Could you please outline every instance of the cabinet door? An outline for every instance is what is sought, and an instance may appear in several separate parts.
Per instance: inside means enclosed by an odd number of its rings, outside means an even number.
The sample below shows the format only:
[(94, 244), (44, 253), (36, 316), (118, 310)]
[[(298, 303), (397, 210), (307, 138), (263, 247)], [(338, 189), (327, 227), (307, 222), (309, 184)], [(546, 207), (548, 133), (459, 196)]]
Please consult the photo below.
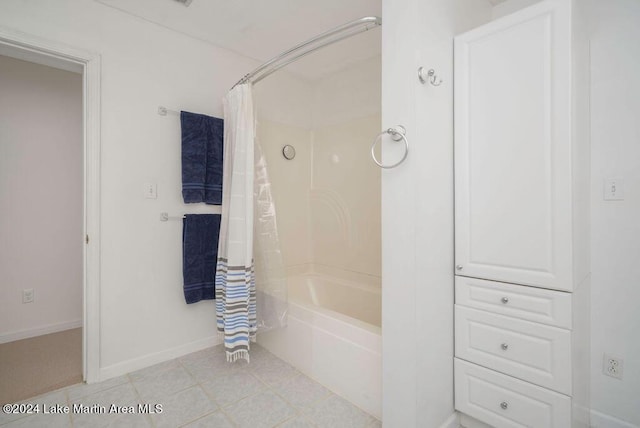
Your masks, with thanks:
[(549, 0), (499, 19), (455, 38), (455, 178), (456, 274), (466, 276), (564, 290), (572, 289), (571, 220), (571, 43), (570, 0)]

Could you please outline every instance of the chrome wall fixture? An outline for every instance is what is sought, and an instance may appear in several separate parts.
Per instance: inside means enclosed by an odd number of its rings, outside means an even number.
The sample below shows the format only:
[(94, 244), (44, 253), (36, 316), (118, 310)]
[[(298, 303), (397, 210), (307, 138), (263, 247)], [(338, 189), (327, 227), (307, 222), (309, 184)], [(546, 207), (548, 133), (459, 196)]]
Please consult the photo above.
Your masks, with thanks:
[(167, 114), (176, 115), (180, 116), (180, 111), (172, 110), (167, 108), (163, 106), (159, 106), (158, 109), (158, 115), (165, 116), (169, 115)]
[[(389, 169), (394, 168), (400, 165), (407, 157), (409, 149), (408, 141), (406, 137), (406, 130), (403, 126), (399, 125), (395, 128), (389, 128), (383, 131), (377, 135), (372, 144), (370, 150), (373, 161), (380, 167), (384, 169)], [(404, 154), (400, 160), (393, 164), (389, 165), (384, 165), (376, 158), (375, 153), (375, 148), (378, 142), (382, 140), (382, 138), (385, 134), (389, 134), (392, 140), (397, 142), (399, 141), (403, 141), (405, 148)]]
[(430, 69), (425, 72), (424, 67), (418, 67), (418, 75), (419, 81), (423, 84), (427, 83), (427, 81), (433, 86), (440, 86), (443, 82), (435, 73), (435, 69)]
[(371, 17), (364, 17), (359, 19), (342, 25), (310, 39), (278, 55), (242, 77), (233, 87), (245, 83), (256, 83), (283, 67), (321, 48), (332, 44), (357, 34), (382, 25), (382, 20), (378, 17), (373, 16)]
[(166, 212), (161, 212), (160, 215), (160, 221), (165, 222), (171, 220), (181, 220), (185, 218), (187, 217), (185, 215), (177, 216), (168, 216), (170, 215)]

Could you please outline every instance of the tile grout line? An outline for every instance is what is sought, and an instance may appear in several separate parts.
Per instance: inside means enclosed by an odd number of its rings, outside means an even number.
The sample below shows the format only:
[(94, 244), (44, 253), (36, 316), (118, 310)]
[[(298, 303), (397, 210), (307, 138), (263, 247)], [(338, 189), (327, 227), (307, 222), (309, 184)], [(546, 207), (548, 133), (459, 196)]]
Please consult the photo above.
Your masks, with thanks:
[[(72, 405), (68, 391), (70, 387), (71, 386), (64, 388), (64, 394), (66, 402), (66, 404), (70, 409)], [(69, 427), (73, 428), (75, 424), (74, 424), (72, 415), (73, 413), (71, 410), (68, 415), (69, 421)]]
[[(296, 410), (296, 416), (295, 416), (286, 420), (294, 419), (294, 417), (301, 416), (312, 423), (312, 425), (317, 426), (317, 424), (310, 420), (307, 416), (309, 410), (317, 405), (331, 397), (334, 393), (328, 389), (318, 383), (314, 381), (316, 383), (321, 386), (329, 392), (326, 396), (309, 403), (309, 408), (305, 408), (299, 407), (293, 404), (289, 401), (276, 390), (272, 388), (272, 391), (284, 401)], [(307, 376), (301, 373), (300, 372), (297, 376)], [(292, 378), (286, 379), (287, 380), (294, 379)]]
[[(77, 401), (81, 400), (89, 396), (93, 395), (110, 390), (123, 385), (129, 381), (118, 384), (102, 389), (100, 389), (89, 394), (83, 395), (75, 398), (76, 402)], [(88, 384), (84, 383), (84, 382), (69, 386), (64, 388), (67, 393), (68, 401), (70, 405), (73, 403), (69, 394), (67, 391), (73, 387), (85, 385), (97, 385), (103, 382), (107, 382), (112, 379), (108, 380), (104, 381), (93, 384)], [(127, 375), (122, 375), (125, 376)]]
[[(250, 373), (260, 381), (264, 383), (269, 391), (273, 393), (284, 402), (294, 410), (295, 414), (289, 418), (286, 418), (282, 421), (280, 421), (271, 427), (270, 428), (278, 427), (287, 421), (295, 418), (301, 415), (299, 409), (283, 397), (270, 385), (258, 378), (258, 376), (253, 373)], [(295, 374), (292, 378), (296, 376)]]
[[(271, 428), (276, 427), (281, 425), (287, 421), (295, 418), (302, 415), (298, 407), (291, 403), (274, 389), (275, 385), (270, 385), (265, 381), (263, 380), (251, 370), (250, 371), (252, 376), (265, 385), (267, 389), (273, 393), (281, 399), (295, 411), (295, 414), (291, 417), (279, 422)], [(294, 368), (294, 374), (290, 377), (283, 380), (286, 380), (292, 379), (301, 374), (296, 368), (286, 362), (284, 363)], [(284, 361), (267, 350), (263, 348), (263, 349), (275, 358), (277, 358), (281, 361), (285, 362)]]
[(207, 398), (216, 405), (217, 409), (212, 412), (208, 413), (200, 418), (194, 420), (188, 423), (192, 423), (198, 420), (206, 417), (218, 411), (222, 412), (224, 416), (228, 419), (230, 419), (228, 415), (223, 412), (223, 408), (220, 403), (211, 396), (204, 386), (201, 381), (199, 381), (193, 373), (184, 365), (182, 361), (178, 361), (178, 363), (189, 375), (195, 381), (197, 386), (199, 386)]
[(182, 392), (192, 388), (200, 388), (205, 397), (209, 400), (210, 403), (214, 404), (217, 408), (210, 412), (208, 412), (203, 415), (190, 420), (178, 426), (183, 427), (212, 414), (221, 409), (217, 402), (210, 397), (200, 383), (196, 382), (196, 384), (190, 387), (179, 392), (174, 393), (172, 396), (174, 396)]
[[(203, 385), (201, 381), (197, 380), (197, 379), (193, 374), (182, 362), (183, 361), (178, 361), (179, 365), (182, 366), (185, 371), (195, 380), (197, 385), (202, 389), (206, 397), (211, 401), (217, 406), (217, 410), (209, 413), (201, 418), (200, 419), (204, 418), (216, 412), (216, 411), (220, 411), (224, 416), (234, 427), (238, 426), (228, 414), (224, 410), (222, 405), (210, 395), (206, 389)], [(189, 422), (192, 423), (199, 419), (196, 420)]]
[[(141, 401), (142, 403), (142, 397), (131, 376), (130, 377), (130, 373), (126, 373), (125, 377), (126, 375), (127, 382), (123, 383), (122, 385), (129, 383), (133, 389), (140, 403)], [(144, 414), (144, 419), (149, 423), (152, 428), (153, 428), (157, 427), (153, 419), (149, 414)]]
[[(276, 427), (289, 420), (302, 415), (299, 411), (297, 407), (293, 405), (285, 399), (270, 385), (255, 373), (255, 365), (253, 368), (249, 367), (247, 369), (244, 373), (246, 373), (263, 385), (265, 389), (253, 393), (239, 399), (234, 402), (230, 403), (226, 406), (227, 408), (232, 406), (243, 400), (253, 397), (268, 391), (274, 394), (294, 410), (295, 414), (290, 417), (278, 422), (270, 428)], [(231, 422), (234, 426), (238, 426), (235, 421), (227, 412), (223, 406), (219, 405), (220, 409)], [(295, 377), (301, 374), (294, 367), (295, 373), (290, 377), (283, 380), (287, 380)], [(275, 358), (283, 361), (276, 356), (265, 350), (267, 352)]]

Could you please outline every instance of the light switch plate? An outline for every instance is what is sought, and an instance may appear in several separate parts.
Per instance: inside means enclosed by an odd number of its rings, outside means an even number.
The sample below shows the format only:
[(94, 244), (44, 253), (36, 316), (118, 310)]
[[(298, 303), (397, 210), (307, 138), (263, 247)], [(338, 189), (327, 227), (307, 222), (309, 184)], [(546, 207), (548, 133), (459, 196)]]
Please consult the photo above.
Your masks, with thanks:
[(624, 182), (622, 178), (606, 178), (604, 181), (604, 200), (624, 200)]
[(34, 289), (30, 288), (32, 289), (25, 289), (23, 290), (22, 303), (32, 303), (34, 300)]
[(145, 183), (144, 186), (144, 192), (145, 198), (150, 199), (157, 199), (157, 184), (155, 183)]

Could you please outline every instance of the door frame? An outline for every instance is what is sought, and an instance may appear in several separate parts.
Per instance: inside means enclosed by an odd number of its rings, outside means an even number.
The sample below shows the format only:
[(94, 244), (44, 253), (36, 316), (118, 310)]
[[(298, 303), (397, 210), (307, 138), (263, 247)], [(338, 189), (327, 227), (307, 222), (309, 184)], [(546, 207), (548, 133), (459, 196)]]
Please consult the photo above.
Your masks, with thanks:
[(100, 380), (100, 242), (100, 168), (101, 164), (100, 153), (101, 142), (100, 135), (100, 55), (20, 32), (0, 26), (0, 46), (20, 53), (21, 59), (36, 58), (36, 62), (47, 64), (65, 64), (72, 68), (81, 68), (83, 79), (83, 147), (84, 151), (83, 168), (83, 236), (77, 238), (86, 240), (83, 246), (83, 378), (85, 382), (92, 383)]

